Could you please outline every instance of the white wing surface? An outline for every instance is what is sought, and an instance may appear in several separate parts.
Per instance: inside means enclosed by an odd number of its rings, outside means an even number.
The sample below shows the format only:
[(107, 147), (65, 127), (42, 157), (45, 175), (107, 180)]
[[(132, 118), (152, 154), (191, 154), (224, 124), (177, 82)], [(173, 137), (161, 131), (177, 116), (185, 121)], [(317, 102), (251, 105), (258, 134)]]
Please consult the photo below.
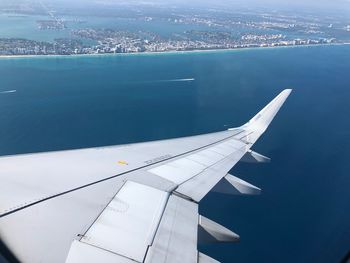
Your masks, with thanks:
[(254, 152), (250, 148), (266, 129), (292, 90), (284, 90), (271, 102), (246, 124), (240, 127), (221, 132), (183, 138), (127, 145), (54, 152), (0, 157), (0, 238), (2, 243), (8, 250), (7, 256), (14, 260), (31, 263), (46, 262), (52, 263), (59, 262), (75, 263), (90, 262), (192, 262), (218, 262), (198, 252), (197, 247), (198, 242), (233, 242), (239, 239), (238, 235), (214, 222), (198, 214), (198, 203), (211, 190), (229, 194), (258, 194), (260, 189), (228, 173), (238, 161), (263, 162), (270, 160), (266, 157)]

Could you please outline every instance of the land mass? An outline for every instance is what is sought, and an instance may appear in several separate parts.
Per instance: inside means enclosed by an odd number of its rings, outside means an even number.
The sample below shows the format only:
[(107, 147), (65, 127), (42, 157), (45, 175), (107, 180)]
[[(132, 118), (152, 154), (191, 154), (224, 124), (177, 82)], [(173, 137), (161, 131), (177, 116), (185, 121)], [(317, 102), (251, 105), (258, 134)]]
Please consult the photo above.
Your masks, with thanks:
[[(36, 30), (40, 32), (50, 31), (50, 34), (57, 32), (62, 32), (66, 35), (57, 34), (58, 37), (50, 41), (37, 40), (26, 37), (0, 37), (0, 56), (51, 55), (101, 54), (120, 53), (163, 52), (230, 49), (258, 47), (266, 47), (345, 43), (350, 41), (350, 27), (347, 20), (329, 17), (325, 19), (313, 16), (259, 12), (227, 12), (223, 10), (190, 10), (174, 9), (168, 10), (155, 8), (151, 11), (146, 8), (140, 8), (137, 13), (117, 13), (108, 17), (111, 22), (103, 25), (99, 22), (93, 23), (102, 19), (97, 16), (93, 17), (73, 15), (67, 16), (59, 10), (55, 10), (51, 7), (40, 5), (37, 9), (33, 8), (31, 12), (39, 12), (41, 16), (36, 22)], [(2, 11), (10, 19), (15, 15), (18, 20), (25, 11), (13, 9), (10, 10)], [(129, 23), (134, 29), (122, 29), (120, 24)], [(34, 15), (31, 13), (24, 13), (28, 16)]]
[(262, 48), (269, 47), (292, 46), (323, 45), (341, 43), (343, 42), (338, 42), (333, 39), (321, 39), (317, 40), (305, 39), (298, 39), (286, 41), (267, 42), (259, 43), (242, 43), (230, 42), (221, 44), (219, 43), (208, 43), (201, 41), (177, 41), (173, 40), (164, 42), (145, 42), (139, 40), (135, 41), (127, 39), (120, 42), (114, 39), (109, 42), (101, 42), (97, 45), (89, 47), (84, 45), (81, 41), (69, 39), (56, 39), (54, 43), (34, 41), (25, 39), (0, 39), (0, 56), (22, 56), (45, 55), (82, 55), (105, 54), (128, 53), (140, 53), (188, 51), (213, 50), (224, 50), (248, 48)]

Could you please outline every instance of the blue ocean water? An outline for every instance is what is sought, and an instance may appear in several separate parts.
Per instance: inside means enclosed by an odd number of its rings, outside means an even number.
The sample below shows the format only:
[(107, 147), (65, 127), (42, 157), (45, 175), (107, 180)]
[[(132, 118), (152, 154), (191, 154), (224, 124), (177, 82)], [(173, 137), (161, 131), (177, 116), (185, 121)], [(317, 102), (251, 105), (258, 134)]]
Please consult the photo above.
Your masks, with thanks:
[(200, 206), (201, 213), (240, 234), (242, 240), (236, 244), (200, 245), (201, 251), (223, 262), (339, 262), (350, 248), (350, 213), (349, 209), (350, 193), (350, 119), (350, 45), (289, 48), (257, 49), (234, 51), (173, 54), (127, 55), (92, 57), (65, 57), (0, 59), (0, 155), (100, 146), (169, 138), (218, 131), (243, 124), (284, 88), (293, 88), (293, 93), (267, 131), (253, 149), (272, 158), (272, 163), (262, 165), (240, 164), (233, 168), (232, 173), (262, 188), (262, 196), (227, 196), (211, 193), (204, 199)]

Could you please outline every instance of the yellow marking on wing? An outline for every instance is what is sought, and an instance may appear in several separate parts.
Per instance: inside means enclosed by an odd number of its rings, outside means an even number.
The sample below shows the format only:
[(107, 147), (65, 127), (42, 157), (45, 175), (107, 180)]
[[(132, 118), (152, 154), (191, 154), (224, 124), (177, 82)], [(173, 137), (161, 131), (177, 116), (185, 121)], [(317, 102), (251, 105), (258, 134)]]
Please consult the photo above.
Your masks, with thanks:
[(118, 160), (118, 164), (123, 165), (127, 165), (129, 164), (125, 161), (120, 160), (119, 162)]

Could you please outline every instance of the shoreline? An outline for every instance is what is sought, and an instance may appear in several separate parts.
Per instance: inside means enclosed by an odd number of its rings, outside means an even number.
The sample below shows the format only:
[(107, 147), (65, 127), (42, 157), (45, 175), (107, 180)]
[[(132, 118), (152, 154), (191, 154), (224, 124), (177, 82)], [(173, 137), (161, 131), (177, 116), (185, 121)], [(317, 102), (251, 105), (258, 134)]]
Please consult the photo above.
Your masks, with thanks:
[(263, 47), (250, 47), (232, 48), (214, 49), (175, 51), (140, 52), (130, 53), (120, 53), (84, 54), (59, 55), (0, 55), (0, 59), (21, 59), (46, 58), (78, 58), (99, 57), (108, 57), (131, 56), (138, 56), (161, 55), (189, 54), (202, 53), (210, 53), (233, 52), (237, 52), (247, 50), (247, 51), (252, 50), (262, 50), (284, 48), (303, 48), (310, 47), (333, 46), (341, 46), (350, 45), (350, 43), (346, 42), (344, 43), (317, 44), (307, 45), (293, 45), (285, 46)]

